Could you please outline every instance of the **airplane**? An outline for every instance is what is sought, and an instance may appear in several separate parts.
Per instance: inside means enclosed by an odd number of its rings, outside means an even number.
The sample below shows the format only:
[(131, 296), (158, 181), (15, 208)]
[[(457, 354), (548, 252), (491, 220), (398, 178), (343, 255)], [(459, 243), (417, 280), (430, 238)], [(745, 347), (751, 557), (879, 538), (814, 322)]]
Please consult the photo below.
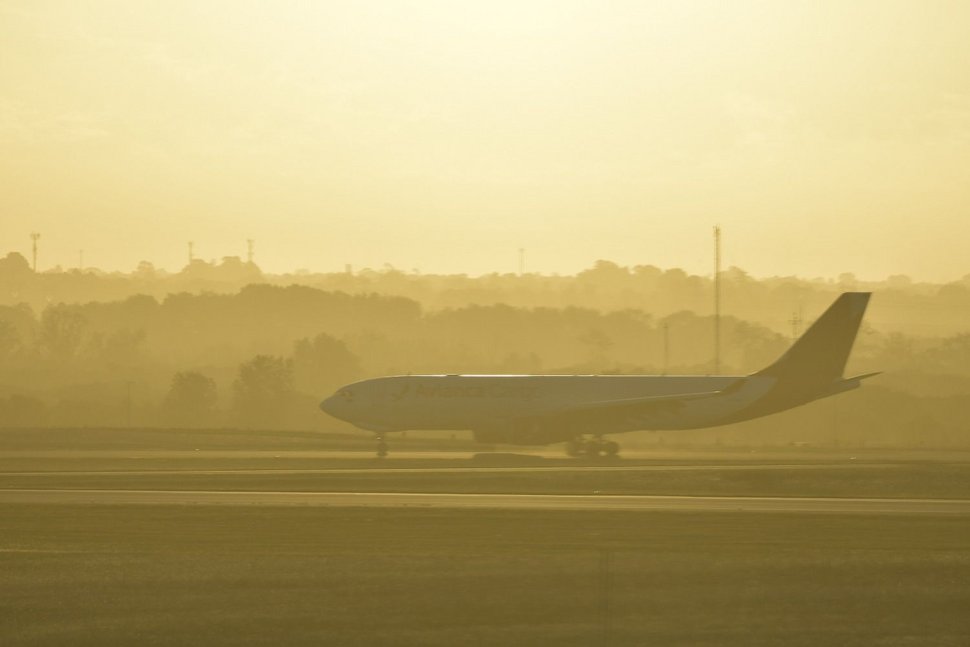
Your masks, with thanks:
[(346, 385), (319, 404), (325, 413), (376, 434), (378, 457), (387, 456), (386, 434), (410, 430), (472, 430), (476, 442), (521, 445), (547, 445), (564, 441), (569, 456), (616, 456), (621, 448), (603, 435), (642, 430), (683, 430), (719, 426), (765, 416), (858, 388), (863, 380), (879, 373), (870, 373), (847, 378), (842, 376), (871, 294), (862, 292), (844, 292), (777, 361), (757, 372), (746, 376), (599, 375), (417, 375), (379, 377)]

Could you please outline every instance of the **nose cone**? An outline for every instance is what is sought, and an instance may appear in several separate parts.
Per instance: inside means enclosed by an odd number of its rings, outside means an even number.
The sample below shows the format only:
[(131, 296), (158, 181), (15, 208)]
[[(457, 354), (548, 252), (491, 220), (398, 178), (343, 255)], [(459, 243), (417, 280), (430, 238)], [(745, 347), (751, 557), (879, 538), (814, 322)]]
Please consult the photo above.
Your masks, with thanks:
[(335, 395), (327, 398), (320, 402), (319, 407), (321, 410), (330, 415), (336, 417), (335, 412), (339, 407), (338, 399)]
[(319, 405), (320, 409), (329, 415), (343, 421), (349, 421), (349, 416), (351, 412), (350, 403), (342, 393), (338, 392), (322, 401)]

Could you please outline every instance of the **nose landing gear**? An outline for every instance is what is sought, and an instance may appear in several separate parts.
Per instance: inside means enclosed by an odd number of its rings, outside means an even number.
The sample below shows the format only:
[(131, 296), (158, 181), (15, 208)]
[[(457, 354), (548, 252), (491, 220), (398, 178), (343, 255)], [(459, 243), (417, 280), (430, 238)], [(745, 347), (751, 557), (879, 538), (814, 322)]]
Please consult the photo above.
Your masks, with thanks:
[(594, 438), (585, 440), (581, 437), (576, 438), (567, 442), (566, 447), (566, 451), (569, 456), (576, 457), (617, 457), (620, 447), (617, 442), (605, 440), (600, 436), (594, 436)]
[(385, 458), (388, 454), (388, 447), (383, 433), (377, 433), (376, 438), (377, 442), (376, 455), (379, 458)]

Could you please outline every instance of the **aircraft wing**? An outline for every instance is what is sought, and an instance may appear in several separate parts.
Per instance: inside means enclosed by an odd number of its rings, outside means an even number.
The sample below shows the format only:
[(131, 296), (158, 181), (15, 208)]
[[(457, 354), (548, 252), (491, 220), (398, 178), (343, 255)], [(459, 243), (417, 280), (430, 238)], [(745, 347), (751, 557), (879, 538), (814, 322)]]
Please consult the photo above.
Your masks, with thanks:
[(650, 396), (634, 398), (605, 400), (566, 405), (531, 414), (528, 418), (534, 420), (538, 419), (553, 421), (575, 421), (587, 416), (599, 418), (612, 416), (623, 417), (662, 413), (675, 413), (684, 407), (687, 401), (709, 398), (724, 394), (723, 390), (717, 391), (658, 396)]

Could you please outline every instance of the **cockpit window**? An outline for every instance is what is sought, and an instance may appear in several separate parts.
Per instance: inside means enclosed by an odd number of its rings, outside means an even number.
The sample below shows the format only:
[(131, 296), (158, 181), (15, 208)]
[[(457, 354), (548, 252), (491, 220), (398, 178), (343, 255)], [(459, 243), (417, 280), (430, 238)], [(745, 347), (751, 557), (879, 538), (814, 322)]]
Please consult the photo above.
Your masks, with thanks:
[(348, 389), (343, 389), (338, 392), (338, 396), (342, 399), (347, 402), (352, 402), (354, 399), (354, 394), (352, 390)]

